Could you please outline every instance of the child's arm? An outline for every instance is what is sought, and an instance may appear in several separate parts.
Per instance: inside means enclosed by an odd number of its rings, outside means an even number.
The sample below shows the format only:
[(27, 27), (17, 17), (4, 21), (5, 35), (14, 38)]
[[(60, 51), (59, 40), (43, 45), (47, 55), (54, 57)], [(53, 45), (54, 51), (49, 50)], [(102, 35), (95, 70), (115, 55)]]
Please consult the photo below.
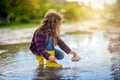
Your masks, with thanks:
[(73, 56), (76, 55), (76, 52), (72, 51), (65, 43), (62, 39), (59, 39), (58, 41), (58, 45), (62, 50), (68, 54), (72, 54)]
[(77, 54), (77, 53), (73, 51), (60, 39), (59, 38), (58, 45), (63, 51), (72, 55), (73, 55), (72, 59), (70, 60), (75, 61), (79, 61), (80, 59), (80, 58)]
[(59, 39), (58, 41), (58, 45), (62, 50), (68, 54), (72, 51), (65, 43), (62, 39)]

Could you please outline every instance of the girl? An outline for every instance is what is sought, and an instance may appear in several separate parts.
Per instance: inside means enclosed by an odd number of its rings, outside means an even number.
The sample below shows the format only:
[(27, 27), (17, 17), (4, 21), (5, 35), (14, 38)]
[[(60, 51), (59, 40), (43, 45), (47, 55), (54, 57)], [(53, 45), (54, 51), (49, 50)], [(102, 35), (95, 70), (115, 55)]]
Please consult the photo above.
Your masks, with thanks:
[[(61, 60), (59, 59), (63, 59), (64, 55), (63, 52), (62, 52), (54, 47), (57, 45), (62, 49), (62, 50), (68, 54), (70, 54), (74, 56), (76, 56), (76, 53), (69, 48), (63, 41), (60, 37), (60, 29), (61, 21), (61, 17), (57, 12), (53, 11), (49, 11), (45, 16), (43, 20), (42, 25), (35, 31), (31, 42), (30, 49), (32, 52), (33, 53), (36, 55), (37, 60), (38, 60), (40, 65), (44, 65), (44, 57), (46, 60), (46, 67), (62, 67), (62, 65), (61, 64), (57, 64), (56, 61), (56, 59)], [(77, 58), (80, 59), (80, 57)]]

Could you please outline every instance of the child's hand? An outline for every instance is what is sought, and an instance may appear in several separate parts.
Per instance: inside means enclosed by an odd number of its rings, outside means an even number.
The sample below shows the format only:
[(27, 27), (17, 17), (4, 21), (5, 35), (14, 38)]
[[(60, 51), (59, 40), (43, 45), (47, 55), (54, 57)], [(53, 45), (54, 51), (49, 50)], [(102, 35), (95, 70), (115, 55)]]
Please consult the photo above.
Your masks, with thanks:
[(51, 61), (55, 61), (57, 59), (53, 56), (49, 56), (49, 58), (47, 58)]
[(76, 52), (72, 51), (69, 53), (72, 54), (74, 57), (76, 54)]
[(75, 53), (77, 52), (71, 51), (71, 53), (73, 56), (71, 60), (74, 61), (79, 61), (80, 59), (80, 57)]

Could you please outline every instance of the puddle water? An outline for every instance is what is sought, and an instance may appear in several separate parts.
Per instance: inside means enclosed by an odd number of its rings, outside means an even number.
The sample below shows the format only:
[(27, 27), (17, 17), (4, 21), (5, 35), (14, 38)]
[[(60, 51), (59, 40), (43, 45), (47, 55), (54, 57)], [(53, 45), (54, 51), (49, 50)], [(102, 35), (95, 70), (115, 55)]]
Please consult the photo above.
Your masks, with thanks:
[(39, 67), (38, 63), (35, 58), (35, 57), (29, 50), (29, 43), (16, 44), (6, 45), (1, 45), (0, 48), (1, 53), (0, 54), (0, 80), (120, 80), (120, 51), (116, 52), (109, 52), (108, 47), (109, 49), (110, 40), (104, 36), (102, 32), (96, 32), (92, 34), (69, 34), (62, 36), (62, 39), (69, 45), (72, 50), (76, 51), (81, 58), (82, 59), (78, 62), (72, 62), (71, 59), (72, 56), (70, 55), (65, 54), (65, 55), (64, 59), (56, 61), (64, 66), (63, 67), (62, 69), (46, 69), (44, 66), (43, 68)]

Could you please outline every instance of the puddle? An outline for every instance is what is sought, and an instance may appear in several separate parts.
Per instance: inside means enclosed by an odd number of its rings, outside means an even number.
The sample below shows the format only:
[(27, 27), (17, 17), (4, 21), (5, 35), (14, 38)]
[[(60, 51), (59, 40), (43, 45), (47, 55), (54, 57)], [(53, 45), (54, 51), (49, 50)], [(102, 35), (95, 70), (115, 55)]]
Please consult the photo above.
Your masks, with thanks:
[(69, 34), (62, 36), (62, 39), (69, 45), (72, 50), (76, 51), (81, 58), (82, 59), (78, 62), (73, 62), (72, 63), (71, 58), (73, 56), (65, 54), (65, 56), (63, 60), (58, 60), (57, 62), (61, 64), (62, 64), (63, 68), (61, 69), (46, 69), (45, 67), (41, 68), (39, 67), (38, 63), (35, 58), (35, 57), (29, 50), (29, 43), (14, 44), (6, 45), (0, 45), (0, 80), (120, 80), (120, 54), (115, 52), (111, 53), (108, 49), (110, 47), (109, 44), (111, 43), (109, 39), (104, 36), (102, 32), (94, 32), (96, 33), (88, 34)]

